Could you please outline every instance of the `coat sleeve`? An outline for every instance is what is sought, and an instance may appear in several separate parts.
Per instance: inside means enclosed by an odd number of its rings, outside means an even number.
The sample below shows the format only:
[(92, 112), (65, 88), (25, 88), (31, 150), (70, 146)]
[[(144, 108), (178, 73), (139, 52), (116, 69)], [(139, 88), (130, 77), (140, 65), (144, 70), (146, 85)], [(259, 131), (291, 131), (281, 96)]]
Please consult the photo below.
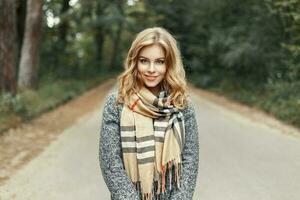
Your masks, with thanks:
[(120, 121), (117, 107), (113, 106), (116, 99), (115, 94), (110, 94), (106, 99), (103, 111), (103, 115), (101, 127), (100, 131), (99, 154), (99, 158), (101, 171), (105, 182), (111, 194), (111, 199), (116, 200), (129, 200), (127, 199), (135, 200), (139, 200), (136, 189), (130, 179), (127, 175), (123, 165), (121, 148), (120, 135), (120, 127), (119, 123)]
[(177, 190), (172, 190), (171, 195), (171, 200), (192, 200), (196, 184), (197, 176), (198, 172), (199, 158), (199, 142), (198, 129), (195, 111), (193, 103), (189, 99), (187, 110), (185, 114), (185, 142), (182, 157), (182, 175), (180, 180), (181, 184), (181, 188)]

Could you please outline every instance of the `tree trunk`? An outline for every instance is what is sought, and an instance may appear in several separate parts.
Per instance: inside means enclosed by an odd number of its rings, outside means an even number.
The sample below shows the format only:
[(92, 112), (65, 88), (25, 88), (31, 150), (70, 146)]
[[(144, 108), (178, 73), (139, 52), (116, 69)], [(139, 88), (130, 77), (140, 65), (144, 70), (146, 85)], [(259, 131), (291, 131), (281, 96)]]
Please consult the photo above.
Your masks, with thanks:
[[(96, 61), (101, 67), (102, 59), (102, 51), (104, 40), (104, 31), (101, 23), (101, 25), (98, 24), (96, 28), (95, 33), (94, 39), (96, 43)], [(96, 14), (98, 18), (99, 18), (103, 17), (104, 11), (106, 8), (106, 4), (105, 6), (104, 2), (97, 2), (96, 9)]]
[(23, 41), (24, 35), (25, 24), (26, 14), (26, 6), (27, 0), (18, 0), (17, 3), (16, 8), (16, 12), (17, 30), (17, 45), (18, 43), (17, 52), (17, 66), (19, 66), (20, 59), (21, 53), (21, 49)]
[(63, 43), (63, 47), (65, 46), (67, 39), (67, 33), (69, 26), (68, 20), (66, 20), (65, 16), (68, 11), (70, 7), (69, 2), (69, 0), (63, 0), (62, 4), (61, 13), (60, 11), (61, 19), (62, 19), (61, 23), (59, 27), (59, 35), (60, 39)]
[(112, 54), (110, 62), (110, 69), (115, 69), (116, 62), (117, 56), (119, 52), (119, 45), (121, 37), (122, 29), (123, 31), (123, 26), (124, 22), (123, 21), (125, 17), (124, 14), (123, 2), (122, 0), (118, 0), (117, 2), (117, 6), (120, 13), (122, 17), (122, 19), (119, 19), (116, 35), (113, 39), (113, 45)]
[(37, 77), (39, 57), (39, 47), (41, 34), (42, 22), (42, 0), (27, 0), (27, 12), (26, 19), (25, 32), (21, 52), (21, 56), (19, 73), (19, 77), (18, 84), (20, 88), (37, 88)]
[[(94, 39), (96, 43), (96, 62), (98, 66), (102, 66), (103, 62), (102, 59), (104, 40), (105, 38), (105, 34), (107, 30), (104, 28), (102, 23), (98, 23), (96, 27), (95, 32)], [(96, 5), (96, 15), (98, 19), (98, 21), (101, 21), (101, 17), (102, 19), (105, 15), (105, 11), (109, 5), (109, 3), (105, 1), (98, 1)], [(101, 67), (97, 68), (100, 69), (100, 68)]]
[(102, 52), (104, 41), (104, 35), (105, 37), (103, 30), (99, 28), (98, 27), (96, 34), (95, 33), (96, 49), (96, 61), (99, 65), (100, 67), (102, 63)]
[(0, 3), (0, 61), (0, 87), (3, 92), (9, 92), (16, 95), (16, 55), (17, 51), (16, 28), (16, 16), (15, 1), (11, 0), (1, 0)]

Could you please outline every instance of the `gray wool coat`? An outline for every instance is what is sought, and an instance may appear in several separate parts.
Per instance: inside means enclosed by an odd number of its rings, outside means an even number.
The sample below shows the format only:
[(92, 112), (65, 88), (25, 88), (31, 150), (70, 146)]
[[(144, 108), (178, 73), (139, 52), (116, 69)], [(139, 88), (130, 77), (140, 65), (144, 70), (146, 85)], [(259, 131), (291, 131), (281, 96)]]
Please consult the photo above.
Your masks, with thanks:
[[(115, 91), (107, 96), (104, 106), (102, 116), (102, 120), (100, 132), (99, 151), (99, 158), (102, 175), (111, 195), (111, 200), (141, 200), (140, 194), (135, 188), (126, 172), (123, 164), (122, 155), (120, 129), (120, 118), (122, 109), (122, 105), (114, 106), (117, 95)], [(177, 190), (174, 184), (170, 189), (169, 184), (169, 177), (166, 177), (166, 192), (159, 197), (160, 200), (192, 200), (195, 188), (198, 171), (199, 159), (199, 150), (198, 129), (194, 106), (190, 99), (188, 99), (187, 107), (182, 110), (185, 121), (185, 142), (182, 157), (182, 175), (180, 180), (181, 184), (181, 188)], [(155, 195), (152, 200), (156, 200)]]

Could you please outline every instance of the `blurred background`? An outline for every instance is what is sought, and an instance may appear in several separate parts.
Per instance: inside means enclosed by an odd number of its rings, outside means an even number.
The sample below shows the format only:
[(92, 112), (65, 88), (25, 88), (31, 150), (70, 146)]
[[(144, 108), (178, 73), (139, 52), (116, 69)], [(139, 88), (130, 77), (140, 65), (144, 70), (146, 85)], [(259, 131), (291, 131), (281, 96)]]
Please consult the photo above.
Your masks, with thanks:
[[(287, 137), (287, 129), (279, 131), (273, 124), (266, 128), (261, 124), (267, 124), (269, 117), (256, 115), (258, 110), (263, 111), (287, 125), (297, 129), (294, 134), (299, 136), (300, 120), (300, 0), (108, 0), (0, 0), (0, 199), (65, 199), (109, 199), (109, 192), (100, 176), (97, 150), (100, 125), (99, 103), (102, 103), (106, 94), (116, 83), (116, 77), (123, 69), (123, 62), (136, 34), (145, 28), (159, 26), (166, 28), (177, 40), (180, 48), (189, 86), (193, 86), (192, 95), (195, 101), (199, 124), (201, 169), (195, 199), (202, 197), (207, 200), (228, 199), (299, 200), (299, 175), (300, 159), (299, 140)], [(244, 122), (244, 117), (233, 115), (234, 106), (223, 102), (223, 106), (216, 106), (204, 98), (216, 93), (221, 103), (225, 98), (230, 102), (237, 102), (249, 106), (246, 114), (256, 120)], [(85, 114), (93, 111), (93, 113), (79, 121), (77, 120)], [(53, 145), (48, 144), (60, 135)], [(17, 170), (18, 174), (11, 178)], [(43, 151), (40, 157), (36, 156)]]
[(79, 94), (83, 91), (120, 72), (123, 68), (123, 60), (136, 33), (147, 27), (162, 26), (171, 32), (178, 40), (189, 81), (199, 87), (217, 92), (247, 104), (256, 106), (274, 115), (281, 120), (300, 127), (300, 0), (246, 0), (242, 1), (234, 0), (191, 0), (187, 1), (173, 0), (102, 0), (93, 1), (73, 0), (1, 0), (0, 25), (0, 80), (1, 84), (0, 113), (0, 130), (4, 130), (22, 121), (35, 116), (44, 111), (55, 107)]

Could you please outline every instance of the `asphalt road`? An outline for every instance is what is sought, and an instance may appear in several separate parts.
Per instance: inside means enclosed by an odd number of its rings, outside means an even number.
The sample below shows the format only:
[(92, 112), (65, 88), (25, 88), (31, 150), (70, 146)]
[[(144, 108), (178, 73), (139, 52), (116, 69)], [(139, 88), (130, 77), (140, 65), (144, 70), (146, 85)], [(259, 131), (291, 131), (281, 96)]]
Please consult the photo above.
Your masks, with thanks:
[[(200, 150), (200, 161), (198, 179), (194, 200), (300, 200), (300, 139), (284, 134), (279, 130), (271, 128), (261, 123), (252, 121), (240, 115), (199, 96), (194, 94), (192, 100), (196, 106), (197, 118), (199, 128)], [(39, 155), (20, 170), (0, 188), (0, 200), (104, 200), (109, 199), (109, 193), (101, 176), (98, 158), (99, 133), (102, 109), (100, 108), (82, 118), (75, 124), (67, 129)]]

